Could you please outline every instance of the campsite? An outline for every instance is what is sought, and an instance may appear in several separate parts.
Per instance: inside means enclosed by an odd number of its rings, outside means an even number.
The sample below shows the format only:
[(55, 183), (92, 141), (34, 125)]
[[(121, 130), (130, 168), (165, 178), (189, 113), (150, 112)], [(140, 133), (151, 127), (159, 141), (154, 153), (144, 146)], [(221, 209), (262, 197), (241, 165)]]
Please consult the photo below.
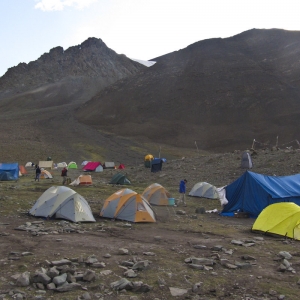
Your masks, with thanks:
[[(197, 182), (207, 182), (219, 188), (231, 184), (241, 177), (248, 170), (241, 167), (242, 150), (219, 154), (183, 152), (175, 159), (168, 159), (162, 165), (161, 171), (151, 173), (151, 168), (145, 167), (144, 158), (141, 154), (140, 162), (127, 164), (124, 160), (125, 169), (105, 169), (100, 172), (83, 172), (80, 160), (68, 170), (68, 175), (73, 182), (80, 176), (91, 176), (87, 184), (81, 184), (65, 187), (67, 194), (70, 188), (88, 203), (96, 222), (74, 222), (61, 218), (36, 217), (28, 214), (42, 194), (54, 186), (61, 186), (60, 169), (47, 169), (54, 178), (41, 178), (39, 182), (34, 182), (34, 167), (26, 167), (27, 174), (21, 176), (15, 181), (0, 181), (1, 220), (0, 224), (1, 254), (1, 299), (8, 299), (13, 296), (18, 299), (247, 299), (297, 299), (300, 291), (300, 241), (288, 237), (250, 231), (256, 219), (251, 218), (242, 213), (237, 212), (232, 218), (219, 215), (222, 209), (219, 199), (192, 197), (188, 194)], [(172, 197), (178, 199), (178, 184), (184, 177), (188, 180), (187, 185), (187, 207), (159, 205), (152, 205), (157, 221), (136, 223), (122, 220), (101, 217), (100, 213), (106, 199), (122, 189), (129, 189), (141, 195), (151, 185), (156, 183), (165, 187)], [(252, 156), (253, 168), (249, 171), (270, 176), (286, 176), (300, 173), (300, 151), (296, 149), (260, 149)], [(36, 279), (43, 270), (48, 274), (53, 268), (60, 271), (68, 269), (70, 282), (65, 292), (46, 288), (47, 284), (40, 284), (37, 279), (26, 286), (20, 286), (16, 284), (19, 275), (28, 272)], [(124, 174), (131, 184), (122, 184), (110, 183), (117, 174)], [(65, 161), (64, 157), (59, 157), (56, 162)], [(120, 284), (125, 282), (126, 288), (120, 289)], [(18, 164), (25, 165), (26, 161)]]

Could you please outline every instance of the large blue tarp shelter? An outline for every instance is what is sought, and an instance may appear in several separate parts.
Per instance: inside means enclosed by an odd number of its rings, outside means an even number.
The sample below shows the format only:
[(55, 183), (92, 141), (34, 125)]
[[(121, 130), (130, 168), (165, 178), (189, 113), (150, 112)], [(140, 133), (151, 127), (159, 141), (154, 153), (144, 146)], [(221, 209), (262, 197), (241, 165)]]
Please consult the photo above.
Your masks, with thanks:
[(17, 180), (19, 177), (19, 164), (17, 163), (0, 163), (0, 180), (2, 181), (13, 180)]
[(247, 170), (241, 177), (229, 185), (225, 187), (228, 204), (225, 205), (221, 214), (228, 215), (227, 213), (239, 211), (248, 213), (250, 217), (257, 217), (264, 208), (271, 204), (281, 202), (293, 202), (300, 206), (300, 174), (288, 176), (269, 176), (256, 173)]

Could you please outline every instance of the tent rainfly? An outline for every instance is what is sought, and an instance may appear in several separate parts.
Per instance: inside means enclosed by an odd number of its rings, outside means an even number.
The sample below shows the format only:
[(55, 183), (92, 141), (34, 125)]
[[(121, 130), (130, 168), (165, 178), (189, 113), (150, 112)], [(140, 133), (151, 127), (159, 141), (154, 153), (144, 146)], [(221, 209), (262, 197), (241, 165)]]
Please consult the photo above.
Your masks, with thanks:
[(68, 165), (68, 169), (77, 169), (77, 165), (76, 162), (71, 161)]
[(57, 168), (62, 168), (67, 167), (67, 163), (65, 162), (61, 162), (57, 164)]
[(247, 170), (240, 178), (225, 187), (226, 195), (228, 202), (224, 207), (221, 215), (232, 215), (237, 211), (248, 213), (250, 217), (257, 217), (265, 207), (271, 204), (282, 202), (293, 202), (300, 206), (300, 174), (288, 176), (269, 176), (256, 173)]
[(38, 164), (40, 168), (48, 168), (52, 169), (54, 168), (54, 164), (53, 161), (39, 161), (39, 164)]
[(83, 167), (83, 171), (95, 171), (98, 166), (102, 164), (99, 162), (89, 162)]
[(189, 194), (189, 196), (200, 197), (212, 199), (219, 199), (219, 195), (218, 191), (216, 187), (206, 182), (199, 182), (195, 184)]
[(253, 166), (252, 159), (249, 151), (244, 151), (242, 155), (241, 162), (241, 168), (247, 169), (251, 169)]
[(53, 178), (52, 174), (48, 171), (44, 169), (42, 171), (41, 169), (40, 179), (53, 179)]
[(110, 184), (115, 184), (126, 185), (130, 185), (131, 183), (129, 179), (125, 177), (127, 176), (121, 173), (116, 173), (118, 174), (115, 174), (112, 178), (110, 182)]
[(155, 184), (152, 184), (145, 189), (142, 195), (151, 205), (169, 205), (169, 203), (170, 193), (161, 185), (157, 183), (153, 183)]
[(63, 186), (52, 186), (43, 193), (36, 202), (29, 212), (30, 215), (38, 217), (53, 218), (64, 219), (75, 222), (95, 222), (94, 218), (89, 205), (87, 201), (83, 197), (73, 190), (67, 187)]
[(104, 162), (103, 168), (106, 169), (115, 169), (115, 163), (113, 162)]
[(100, 214), (101, 217), (124, 220), (131, 222), (156, 222), (155, 215), (149, 203), (139, 194), (129, 189), (122, 189), (113, 194), (108, 198), (106, 200)]
[(270, 233), (299, 240), (300, 240), (300, 207), (294, 203), (290, 202), (284, 202), (280, 203), (277, 203), (267, 206), (259, 215), (252, 227), (252, 231), (260, 231), (266, 233)]

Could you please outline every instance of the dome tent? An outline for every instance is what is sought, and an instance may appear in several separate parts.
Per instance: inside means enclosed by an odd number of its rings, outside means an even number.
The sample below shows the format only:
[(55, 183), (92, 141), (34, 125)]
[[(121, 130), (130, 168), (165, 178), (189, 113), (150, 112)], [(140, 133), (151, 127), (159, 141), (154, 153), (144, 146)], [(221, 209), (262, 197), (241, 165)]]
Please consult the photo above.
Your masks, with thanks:
[(189, 196), (200, 197), (212, 199), (219, 199), (219, 195), (218, 191), (216, 187), (206, 182), (199, 182), (195, 184), (189, 194)]
[(29, 212), (30, 215), (38, 217), (52, 217), (64, 219), (75, 222), (96, 222), (93, 216), (89, 205), (83, 197), (73, 190), (67, 187), (63, 186), (52, 186), (43, 193), (36, 202)]
[(122, 189), (113, 194), (108, 198), (106, 199), (100, 214), (101, 217), (117, 219), (123, 220), (131, 222), (156, 222), (155, 215), (150, 205), (145, 198), (133, 191), (129, 189)]
[(169, 205), (169, 203), (170, 193), (161, 185), (157, 183), (154, 183), (147, 187), (142, 194), (143, 197), (152, 205)]
[(298, 240), (300, 240), (300, 207), (294, 203), (290, 202), (282, 202), (268, 205), (259, 215), (252, 227), (252, 231), (260, 231), (266, 233), (270, 233), (278, 235), (285, 236)]

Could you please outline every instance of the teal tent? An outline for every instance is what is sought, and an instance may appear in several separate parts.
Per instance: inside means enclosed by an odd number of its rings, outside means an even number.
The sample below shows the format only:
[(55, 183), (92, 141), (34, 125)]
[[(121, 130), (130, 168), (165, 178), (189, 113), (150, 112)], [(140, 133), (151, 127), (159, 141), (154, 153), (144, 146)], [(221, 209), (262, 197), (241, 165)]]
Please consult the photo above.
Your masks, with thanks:
[(125, 185), (129, 185), (131, 184), (130, 180), (125, 176), (127, 175), (120, 173), (116, 173), (118, 174), (115, 174), (112, 178), (110, 182), (110, 184), (116, 184)]

